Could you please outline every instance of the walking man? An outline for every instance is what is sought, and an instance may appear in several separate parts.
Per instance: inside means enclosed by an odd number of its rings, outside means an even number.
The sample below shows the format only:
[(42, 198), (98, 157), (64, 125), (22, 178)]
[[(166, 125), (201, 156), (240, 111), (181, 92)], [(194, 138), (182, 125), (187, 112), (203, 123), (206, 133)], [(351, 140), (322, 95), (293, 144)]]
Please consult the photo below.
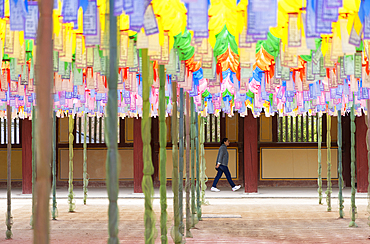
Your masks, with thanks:
[(241, 185), (236, 186), (232, 180), (231, 175), (229, 171), (228, 166), (229, 155), (227, 150), (227, 146), (229, 146), (229, 143), (228, 138), (224, 138), (221, 142), (221, 145), (218, 152), (216, 164), (216, 170), (218, 171), (211, 188), (211, 191), (217, 192), (221, 191), (217, 188), (217, 184), (223, 173), (224, 173), (228, 181), (232, 188), (232, 191), (236, 191), (240, 189)]

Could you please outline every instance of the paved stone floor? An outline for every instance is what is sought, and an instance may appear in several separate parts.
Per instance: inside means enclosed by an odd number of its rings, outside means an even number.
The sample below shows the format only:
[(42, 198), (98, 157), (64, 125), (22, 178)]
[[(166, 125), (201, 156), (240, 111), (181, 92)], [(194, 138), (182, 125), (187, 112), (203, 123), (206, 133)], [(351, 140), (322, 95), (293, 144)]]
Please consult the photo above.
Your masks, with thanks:
[[(345, 219), (338, 219), (338, 199), (332, 199), (332, 212), (326, 212), (327, 206), (324, 198), (324, 205), (319, 205), (317, 198), (307, 198), (289, 197), (288, 193), (285, 197), (259, 197), (237, 198), (208, 198), (209, 204), (202, 207), (203, 213), (208, 215), (230, 215), (241, 216), (241, 218), (205, 218), (192, 229), (193, 238), (187, 238), (186, 243), (369, 243), (370, 228), (367, 224), (367, 199), (362, 196), (356, 199), (356, 203), (358, 212), (356, 222), (359, 228), (349, 228), (350, 216), (349, 208), (351, 199), (345, 197)], [(104, 198), (88, 198), (86, 207), (84, 206), (81, 198), (76, 198), (76, 213), (68, 213), (68, 204), (66, 198), (58, 198), (58, 220), (49, 222), (51, 226), (50, 235), (51, 243), (106, 243), (108, 234), (107, 230), (108, 226), (107, 222), (108, 200)], [(120, 214), (119, 237), (122, 243), (144, 243), (144, 225), (143, 221), (144, 207), (144, 200), (139, 198), (120, 198), (118, 201)], [(12, 200), (12, 213), (14, 217), (13, 234), (13, 240), (5, 240), (5, 225), (6, 199), (0, 198), (0, 243), (32, 243), (32, 231), (29, 225), (31, 213), (31, 198), (18, 198)], [(168, 234), (173, 224), (173, 210), (172, 199), (168, 199)], [(159, 199), (154, 199), (153, 203), (157, 221), (157, 230), (160, 231), (159, 227), (160, 207)], [(170, 235), (168, 235), (169, 243), (173, 243)], [(159, 235), (155, 243), (160, 243)]]

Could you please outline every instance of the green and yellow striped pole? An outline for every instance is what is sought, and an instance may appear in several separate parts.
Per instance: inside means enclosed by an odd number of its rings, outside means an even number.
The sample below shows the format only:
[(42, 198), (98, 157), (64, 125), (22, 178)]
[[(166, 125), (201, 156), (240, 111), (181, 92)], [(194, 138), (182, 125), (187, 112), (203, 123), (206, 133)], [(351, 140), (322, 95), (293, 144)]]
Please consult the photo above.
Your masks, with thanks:
[[(179, 134), (178, 134), (177, 111), (177, 83), (172, 81), (172, 114), (171, 121), (172, 143), (172, 158), (173, 162), (172, 181), (172, 189), (174, 196), (173, 200), (174, 218), (174, 224), (173, 228), (171, 232), (171, 236), (174, 242), (174, 243), (178, 244), (182, 243), (182, 235), (180, 232), (180, 218), (183, 215), (180, 215), (180, 211), (182, 211), (179, 206), (179, 174), (178, 169), (179, 171), (178, 150), (178, 138)], [(181, 183), (182, 185), (182, 180)]]
[(350, 116), (351, 125), (351, 209), (351, 220), (349, 226), (350, 227), (357, 227), (357, 225), (355, 222), (357, 212), (357, 208), (355, 204), (355, 196), (356, 190), (355, 186), (356, 176), (356, 170), (355, 163), (356, 159), (355, 150), (355, 133), (356, 129), (355, 120), (355, 113), (354, 106), (355, 96), (353, 93), (353, 102), (352, 104)]
[(195, 133), (196, 131), (194, 105), (194, 100), (192, 96), (190, 101), (191, 105), (191, 112), (190, 110), (191, 116), (191, 127), (190, 131), (191, 135), (191, 214), (191, 226), (194, 228), (198, 221), (197, 216), (196, 202), (195, 187)]
[(322, 204), (322, 162), (321, 164), (322, 158), (321, 152), (322, 136), (322, 116), (320, 113), (318, 119), (318, 125), (317, 123), (318, 129), (318, 186), (319, 200), (319, 204)]
[(150, 140), (151, 142), (151, 126), (150, 107), (149, 96), (152, 83), (149, 78), (149, 71), (152, 67), (151, 68), (149, 64), (148, 49), (142, 49), (142, 74), (143, 86), (142, 91), (143, 101), (142, 124), (141, 128), (142, 132), (143, 148), (143, 159), (144, 165), (143, 172), (142, 187), (145, 198), (145, 212), (144, 216), (145, 230), (145, 243), (150, 244), (154, 243), (156, 234), (155, 219), (153, 207), (153, 193), (154, 195), (152, 176), (154, 172), (154, 168), (152, 162)]
[(198, 119), (199, 117), (197, 113), (195, 112), (194, 111), (195, 115), (195, 136), (196, 154), (196, 193), (197, 199), (196, 197), (197, 213), (197, 219), (198, 221), (202, 219), (201, 217), (202, 215), (201, 211), (200, 192), (200, 176), (199, 153), (199, 136), (198, 138), (199, 133), (198, 126), (199, 128)]
[(84, 198), (83, 196), (84, 205), (86, 205), (87, 197), (87, 192), (88, 192), (87, 188), (89, 179), (88, 180), (87, 167), (87, 142), (86, 138), (87, 126), (87, 113), (84, 113), (84, 134), (83, 153), (83, 186)]
[(337, 118), (338, 120), (337, 132), (338, 136), (337, 142), (338, 148), (338, 181), (339, 191), (338, 195), (339, 205), (339, 217), (341, 218), (345, 217), (344, 216), (343, 208), (344, 209), (343, 203), (344, 201), (342, 192), (343, 186), (343, 176), (342, 171), (343, 173), (342, 160), (342, 131), (341, 114), (341, 110), (336, 111), (338, 112)]
[[(161, 215), (160, 225), (161, 231), (161, 243), (168, 243), (167, 234), (167, 204), (166, 185), (167, 181), (166, 174), (166, 163), (167, 159), (166, 152), (166, 143), (167, 145), (166, 138), (167, 131), (165, 119), (166, 112), (166, 108), (165, 99), (166, 101), (165, 92), (165, 85), (166, 79), (165, 74), (164, 65), (159, 65), (159, 77), (160, 81), (159, 96), (159, 130), (160, 156), (159, 154), (160, 162), (160, 193)], [(177, 118), (177, 114), (173, 114), (174, 117)]]
[[(183, 88), (180, 88), (180, 93), (179, 100), (180, 104), (179, 109), (179, 158), (179, 209), (179, 218), (180, 220), (179, 231), (182, 236), (184, 235), (184, 228), (185, 230), (183, 219), (183, 186), (184, 180), (183, 182), (184, 158), (184, 93)], [(177, 91), (175, 88), (175, 93), (177, 93)]]
[(11, 205), (11, 108), (8, 104), (7, 107), (7, 156), (7, 205), (6, 224), (7, 228), (6, 233), (6, 239), (11, 239), (12, 237), (12, 232), (11, 230), (12, 226)]
[(106, 31), (109, 31), (109, 62), (108, 85), (108, 101), (106, 109), (107, 116), (105, 117), (106, 125), (105, 135), (107, 148), (106, 169), (106, 184), (109, 202), (108, 213), (108, 234), (109, 232), (108, 244), (115, 244), (119, 243), (118, 233), (119, 231), (118, 227), (119, 223), (119, 211), (117, 202), (119, 189), (119, 181), (120, 163), (118, 151), (118, 118), (117, 83), (118, 78), (117, 53), (117, 17), (113, 14), (114, 0), (109, 0), (109, 19), (106, 17)]
[(68, 180), (69, 185), (68, 192), (69, 192), (68, 196), (69, 208), (69, 212), (74, 212), (75, 208), (75, 204), (73, 200), (74, 199), (73, 184), (73, 144), (74, 138), (73, 134), (74, 124), (74, 120), (71, 113), (70, 115), (69, 113), (69, 182)]
[(53, 160), (52, 165), (52, 178), (53, 176), (52, 182), (53, 200), (52, 215), (52, 219), (55, 220), (56, 220), (57, 215), (57, 211), (56, 190), (56, 114), (54, 110), (53, 114), (53, 118), (52, 135), (53, 135), (52, 140), (52, 152), (53, 152), (52, 156)]
[(325, 193), (326, 193), (327, 211), (331, 211), (331, 195), (332, 191), (331, 186), (331, 117), (327, 112), (326, 116), (327, 114), (327, 189)]
[(190, 202), (190, 115), (190, 102), (189, 93), (186, 93), (186, 181), (185, 185), (186, 197), (186, 237), (192, 237), (190, 230), (192, 227), (191, 219)]

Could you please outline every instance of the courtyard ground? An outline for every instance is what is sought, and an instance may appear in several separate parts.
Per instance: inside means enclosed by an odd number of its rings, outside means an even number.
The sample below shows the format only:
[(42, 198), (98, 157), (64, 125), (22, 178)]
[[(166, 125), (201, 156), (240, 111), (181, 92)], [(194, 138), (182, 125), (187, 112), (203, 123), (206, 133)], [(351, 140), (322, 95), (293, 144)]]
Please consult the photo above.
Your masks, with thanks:
[[(325, 198), (323, 199), (324, 205), (318, 205), (316, 188), (298, 189), (277, 188), (268, 190), (260, 189), (262, 193), (246, 195), (241, 192), (233, 192), (225, 188), (220, 195), (207, 191), (209, 205), (203, 205), (202, 210), (206, 217), (191, 230), (194, 238), (187, 238), (186, 243), (370, 243), (370, 228), (367, 224), (367, 200), (365, 194), (357, 194), (356, 204), (358, 212), (356, 222), (359, 228), (349, 228), (350, 216), (350, 208), (349, 189), (345, 189), (345, 219), (338, 219), (338, 198), (332, 198), (332, 212), (327, 212)], [(81, 191), (76, 190), (76, 211), (68, 214), (68, 205), (67, 200), (64, 196), (65, 189), (60, 189), (58, 201), (58, 220), (50, 221), (50, 235), (51, 243), (87, 243), (91, 244), (107, 242), (107, 220), (108, 200), (103, 196), (99, 197), (105, 189), (90, 189), (90, 194), (85, 207), (83, 203)], [(31, 200), (29, 195), (18, 194), (19, 190), (13, 189), (12, 212), (14, 219), (13, 240), (5, 240), (5, 229), (6, 200), (4, 196), (4, 189), (0, 189), (0, 243), (10, 244), (19, 243), (32, 243), (33, 232), (29, 224), (31, 213)], [(144, 201), (141, 194), (127, 194), (121, 193), (118, 201), (120, 214), (119, 237), (122, 243), (144, 243), (144, 225), (143, 221)], [(168, 234), (173, 224), (173, 198), (168, 198)], [(157, 230), (160, 234), (159, 222), (160, 212), (160, 204), (157, 195), (153, 202), (157, 221)], [(160, 243), (159, 233), (155, 243)], [(168, 235), (169, 243), (173, 243), (170, 235)], [(223, 218), (230, 214), (232, 218)], [(337, 194), (334, 188), (333, 197)]]

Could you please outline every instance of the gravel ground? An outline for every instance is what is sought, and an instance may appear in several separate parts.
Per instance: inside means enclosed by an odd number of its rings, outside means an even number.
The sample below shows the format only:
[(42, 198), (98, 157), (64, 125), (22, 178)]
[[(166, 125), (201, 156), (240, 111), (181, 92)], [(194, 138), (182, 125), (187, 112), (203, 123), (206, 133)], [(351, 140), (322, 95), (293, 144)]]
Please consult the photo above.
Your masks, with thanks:
[[(222, 215), (240, 215), (242, 218), (205, 218), (197, 224), (195, 228), (191, 230), (194, 238), (187, 238), (186, 243), (369, 243), (370, 228), (367, 224), (367, 199), (356, 199), (358, 212), (356, 222), (359, 228), (349, 228), (350, 216), (349, 208), (350, 200), (345, 198), (345, 219), (339, 219), (337, 198), (332, 200), (332, 212), (326, 212), (326, 205), (319, 205), (317, 199), (286, 199), (273, 198), (221, 199), (209, 199), (209, 204), (202, 207), (203, 214), (222, 217)], [(107, 221), (108, 199), (88, 199), (85, 207), (81, 198), (76, 200), (76, 211), (68, 214), (68, 204), (66, 199), (58, 199), (58, 205), (59, 216), (57, 221), (50, 221), (50, 237), (51, 243), (107, 243), (108, 229)], [(118, 199), (120, 215), (119, 236), (121, 243), (144, 243), (144, 224), (143, 220), (144, 206), (144, 199)], [(31, 199), (12, 199), (12, 215), (14, 216), (13, 239), (5, 241), (5, 227), (6, 199), (0, 199), (0, 243), (32, 243), (33, 232), (29, 224), (31, 213)], [(172, 199), (168, 199), (168, 233), (173, 225), (173, 214)], [(160, 210), (160, 202), (156, 198), (153, 202), (157, 220), (157, 230), (160, 234), (159, 224)], [(169, 234), (168, 236), (169, 243), (173, 243)], [(155, 243), (160, 243), (159, 235)]]

